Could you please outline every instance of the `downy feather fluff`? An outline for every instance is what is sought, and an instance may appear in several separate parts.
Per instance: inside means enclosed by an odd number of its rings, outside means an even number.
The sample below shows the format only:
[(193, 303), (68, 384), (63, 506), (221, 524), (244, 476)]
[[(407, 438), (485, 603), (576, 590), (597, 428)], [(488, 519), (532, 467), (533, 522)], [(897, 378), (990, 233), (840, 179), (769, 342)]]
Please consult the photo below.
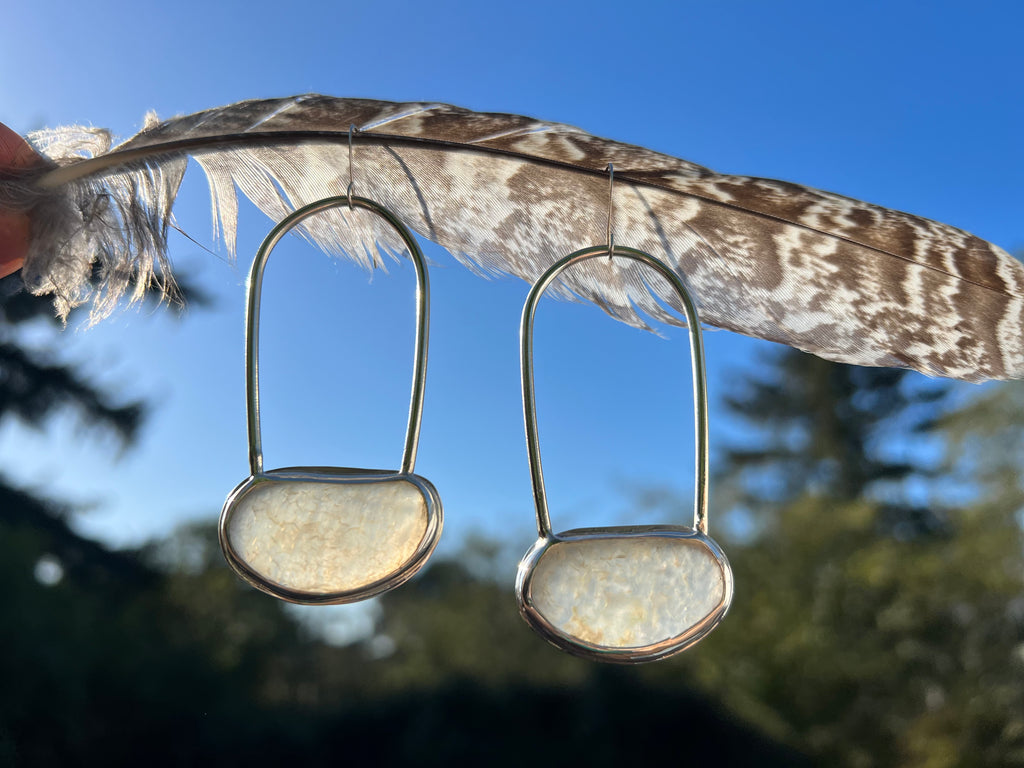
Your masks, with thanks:
[[(106, 131), (70, 127), (28, 136), (48, 164), (0, 184), (0, 202), (31, 210), (32, 238), (22, 275), (33, 292), (54, 294), (59, 314), (88, 298), (93, 262), (99, 261), (102, 284), (95, 296), (95, 316), (106, 315), (126, 289), (138, 299), (156, 271), (170, 280), (166, 242), (171, 210), (190, 155), (208, 176), (217, 226), (230, 249), (234, 249), (238, 189), (274, 220), (315, 199), (345, 193), (347, 186), (391, 209), (405, 224), (482, 274), (510, 273), (532, 282), (556, 259), (576, 249), (605, 243), (609, 201), (609, 163), (614, 167), (614, 242), (648, 251), (676, 269), (696, 297), (703, 322), (793, 346), (835, 361), (864, 365), (905, 367), (968, 381), (1024, 377), (1024, 266), (1004, 251), (964, 231), (930, 220), (791, 183), (725, 174), (639, 147), (593, 136), (573, 127), (509, 114), (478, 113), (443, 104), (386, 102), (307, 95), (245, 102), (160, 122), (151, 117), (143, 131), (112, 150)], [(599, 260), (562, 281), (561, 293), (594, 302), (619, 319), (642, 327), (641, 312), (677, 323), (661, 304), (674, 305), (673, 291), (640, 269)], [(395, 249), (394, 238), (369, 215), (342, 209), (312, 218), (304, 234), (325, 249), (372, 266), (380, 251)]]

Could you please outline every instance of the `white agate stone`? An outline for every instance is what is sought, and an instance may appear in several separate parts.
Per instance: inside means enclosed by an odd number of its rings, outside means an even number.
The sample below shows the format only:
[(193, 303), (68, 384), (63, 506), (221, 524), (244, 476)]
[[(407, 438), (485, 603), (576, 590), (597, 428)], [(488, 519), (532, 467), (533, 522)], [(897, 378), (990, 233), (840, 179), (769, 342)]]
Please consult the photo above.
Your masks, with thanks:
[(726, 598), (726, 576), (716, 555), (700, 540), (665, 537), (616, 537), (557, 542), (545, 552), (535, 566), (530, 583), (531, 604), (545, 619), (561, 631), (588, 644), (616, 648), (642, 648), (680, 636), (718, 609)]
[(322, 595), (356, 589), (394, 574), (412, 558), (428, 530), (428, 510), (422, 491), (406, 479), (365, 483), (295, 482), (268, 482), (253, 489), (236, 503), (225, 530), (231, 547), (237, 557), (264, 578), (290, 589)]

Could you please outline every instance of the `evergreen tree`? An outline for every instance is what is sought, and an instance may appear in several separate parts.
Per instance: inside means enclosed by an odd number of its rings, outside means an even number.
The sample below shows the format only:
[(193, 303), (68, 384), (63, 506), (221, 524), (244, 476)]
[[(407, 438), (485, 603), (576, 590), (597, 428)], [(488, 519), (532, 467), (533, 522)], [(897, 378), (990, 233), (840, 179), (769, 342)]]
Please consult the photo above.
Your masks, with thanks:
[(957, 480), (962, 494), (974, 499), (976, 504), (988, 514), (1017, 518), (1024, 525), (1024, 430), (1020, 426), (1024, 411), (1024, 382), (1015, 381), (989, 384), (979, 393), (972, 392), (962, 407), (937, 419), (934, 426), (948, 441), (947, 459), (943, 466), (944, 472)]
[(928, 481), (935, 476), (937, 461), (925, 450), (936, 445), (927, 432), (950, 393), (950, 385), (903, 370), (840, 365), (787, 347), (769, 354), (757, 374), (744, 379), (726, 394), (725, 403), (731, 417), (745, 425), (744, 437), (726, 448), (718, 474), (720, 481), (729, 486), (747, 509), (762, 514), (811, 492), (844, 503), (866, 498), (879, 503), (879, 524), (901, 535), (914, 535), (942, 528), (942, 512), (921, 506), (927, 500), (910, 498), (905, 490), (908, 480)]
[[(22, 330), (41, 325), (58, 326), (50, 301), (33, 296), (21, 289), (20, 276), (14, 273), (0, 281), (0, 425), (12, 420), (39, 430), (61, 411), (73, 411), (86, 426), (115, 435), (122, 444), (130, 443), (140, 428), (145, 410), (141, 402), (119, 398), (94, 386), (79, 369), (60, 362), (51, 348), (25, 345), (21, 340)], [(65, 520), (68, 510), (66, 506), (18, 488), (0, 472), (0, 523), (20, 529), (33, 529), (43, 536), (43, 551), (57, 568), (74, 568), (95, 576), (108, 569), (123, 574), (127, 561), (98, 544), (84, 540), (72, 533)]]
[[(957, 411), (949, 387), (895, 371), (851, 369), (786, 351), (761, 373), (729, 402), (765, 443), (751, 442), (733, 453), (720, 474), (746, 491), (743, 503), (766, 519), (753, 537), (728, 542), (728, 527), (718, 526), (735, 572), (736, 595), (730, 615), (699, 648), (700, 664), (681, 667), (721, 694), (730, 707), (765, 731), (832, 766), (1003, 766), (1024, 764), (1024, 665), (1019, 651), (1024, 641), (1024, 537), (1014, 511), (1020, 508), (1024, 453), (1020, 451), (1024, 412), (1007, 394), (985, 398)], [(932, 479), (931, 497), (941, 497), (951, 486), (976, 492), (950, 495), (943, 508), (923, 511), (910, 505), (894, 481)], [(890, 448), (900, 431), (951, 450), (949, 462), (921, 462)]]

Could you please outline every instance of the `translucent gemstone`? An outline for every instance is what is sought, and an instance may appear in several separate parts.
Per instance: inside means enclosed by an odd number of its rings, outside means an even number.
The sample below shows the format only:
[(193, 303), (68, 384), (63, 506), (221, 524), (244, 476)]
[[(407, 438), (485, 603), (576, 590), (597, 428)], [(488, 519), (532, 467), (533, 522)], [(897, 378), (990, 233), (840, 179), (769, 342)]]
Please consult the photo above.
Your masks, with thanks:
[(364, 483), (299, 482), (271, 481), (259, 484), (236, 502), (225, 527), (229, 543), (236, 557), (266, 579), (293, 590), (326, 595), (356, 589), (381, 580), (401, 569), (415, 554), (428, 529), (427, 503), (419, 487), (404, 479)]
[(616, 648), (641, 648), (679, 637), (711, 615), (727, 601), (727, 578), (722, 564), (711, 549), (699, 539), (648, 536), (582, 539), (554, 543), (535, 564), (530, 584), (531, 604), (546, 620), (563, 632), (588, 644)]

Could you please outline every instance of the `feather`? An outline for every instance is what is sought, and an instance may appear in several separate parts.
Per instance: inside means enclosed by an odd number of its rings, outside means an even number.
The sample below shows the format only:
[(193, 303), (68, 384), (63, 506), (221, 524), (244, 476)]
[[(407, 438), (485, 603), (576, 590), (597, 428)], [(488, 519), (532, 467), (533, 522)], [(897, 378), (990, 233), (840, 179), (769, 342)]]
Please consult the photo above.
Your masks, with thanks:
[[(793, 346), (832, 360), (861, 365), (902, 367), (969, 381), (1024, 377), (1024, 266), (1000, 248), (951, 226), (792, 183), (717, 173), (687, 161), (586, 133), (574, 127), (508, 114), (478, 113), (443, 104), (387, 102), (308, 95), (246, 102), (158, 122), (152, 117), (143, 131), (112, 150), (107, 132), (75, 128), (31, 134), (28, 139), (47, 162), (21, 177), (14, 192), (0, 176), (0, 201), (27, 194), (33, 229), (23, 275), (33, 292), (54, 294), (59, 314), (87, 299), (93, 262), (99, 260), (104, 283), (96, 293), (94, 313), (102, 317), (126, 289), (137, 299), (155, 272), (170, 276), (166, 230), (188, 157), (193, 157), (208, 175), (217, 227), (230, 249), (234, 247), (238, 189), (274, 220), (315, 199), (344, 193), (351, 179), (357, 193), (388, 206), (406, 225), (482, 274), (509, 273), (533, 282), (557, 257), (607, 240), (606, 221), (613, 210), (615, 243), (651, 252), (677, 271), (696, 297), (704, 323)], [(616, 318), (643, 327), (642, 313), (673, 323), (674, 294), (661, 278), (600, 260), (562, 280), (561, 295), (595, 302)], [(398, 245), (361, 213), (338, 209), (331, 216), (314, 217), (304, 234), (327, 250), (370, 264)], [(613, 206), (609, 206), (609, 163), (614, 167)]]

